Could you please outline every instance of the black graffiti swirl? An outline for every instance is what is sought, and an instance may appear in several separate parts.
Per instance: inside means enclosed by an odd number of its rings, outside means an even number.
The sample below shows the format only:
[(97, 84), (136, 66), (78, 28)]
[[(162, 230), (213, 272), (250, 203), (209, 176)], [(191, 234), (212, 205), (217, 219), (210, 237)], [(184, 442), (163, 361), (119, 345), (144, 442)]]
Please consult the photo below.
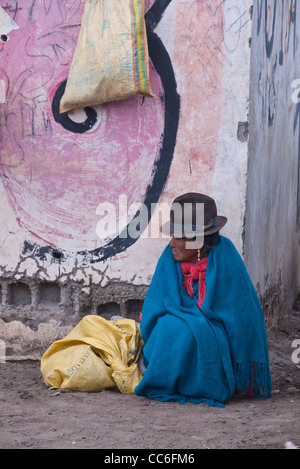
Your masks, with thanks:
[[(145, 16), (149, 51), (149, 55), (155, 69), (161, 79), (164, 91), (165, 117), (160, 154), (153, 169), (153, 178), (146, 191), (143, 203), (147, 208), (149, 223), (151, 216), (151, 204), (157, 203), (166, 183), (173, 158), (176, 141), (179, 120), (180, 108), (180, 97), (177, 91), (177, 86), (174, 72), (170, 58), (166, 49), (162, 41), (154, 30), (160, 21), (165, 10), (172, 0), (156, 0)], [(133, 238), (129, 236), (124, 236), (122, 233), (106, 245), (91, 251), (81, 251), (76, 253), (84, 258), (84, 262), (92, 264), (105, 260), (121, 252), (123, 252), (136, 242), (138, 238)], [(57, 90), (52, 105), (55, 120), (69, 131), (83, 133), (90, 129), (97, 117), (96, 111), (92, 108), (84, 108), (87, 116), (85, 121), (79, 124), (71, 120), (68, 115), (59, 115), (59, 104), (65, 85), (64, 81)], [(43, 261), (48, 253), (61, 262), (68, 258), (68, 253), (64, 253), (49, 246), (41, 247), (27, 243), (24, 243), (24, 252), (34, 251), (36, 256)], [(138, 211), (132, 221), (139, 216)]]
[(72, 120), (67, 113), (61, 115), (59, 111), (60, 102), (65, 90), (66, 84), (66, 80), (61, 83), (56, 92), (52, 102), (52, 111), (55, 121), (62, 125), (65, 129), (72, 132), (81, 134), (89, 130), (96, 124), (97, 120), (97, 113), (95, 109), (91, 107), (85, 107), (84, 110), (86, 114), (86, 121), (78, 123)]

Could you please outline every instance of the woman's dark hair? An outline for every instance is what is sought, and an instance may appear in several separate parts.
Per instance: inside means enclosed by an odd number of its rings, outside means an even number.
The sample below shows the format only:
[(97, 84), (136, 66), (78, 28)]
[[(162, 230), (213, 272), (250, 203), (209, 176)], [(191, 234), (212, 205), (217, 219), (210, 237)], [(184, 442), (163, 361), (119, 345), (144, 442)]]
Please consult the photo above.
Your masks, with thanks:
[(211, 249), (212, 249), (218, 244), (219, 240), (219, 231), (216, 231), (218, 232), (205, 236), (204, 237), (203, 253), (206, 255), (208, 255)]

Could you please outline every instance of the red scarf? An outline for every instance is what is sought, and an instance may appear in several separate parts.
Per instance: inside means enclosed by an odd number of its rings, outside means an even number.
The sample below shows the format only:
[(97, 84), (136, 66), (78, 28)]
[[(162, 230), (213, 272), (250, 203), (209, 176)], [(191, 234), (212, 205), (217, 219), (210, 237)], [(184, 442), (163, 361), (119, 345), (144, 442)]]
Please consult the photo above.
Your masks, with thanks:
[(193, 286), (193, 280), (199, 280), (198, 295), (198, 307), (201, 308), (206, 292), (206, 288), (205, 277), (208, 258), (204, 258), (196, 263), (190, 262), (181, 262), (181, 268), (184, 279), (182, 284), (185, 289), (190, 297), (194, 297)]

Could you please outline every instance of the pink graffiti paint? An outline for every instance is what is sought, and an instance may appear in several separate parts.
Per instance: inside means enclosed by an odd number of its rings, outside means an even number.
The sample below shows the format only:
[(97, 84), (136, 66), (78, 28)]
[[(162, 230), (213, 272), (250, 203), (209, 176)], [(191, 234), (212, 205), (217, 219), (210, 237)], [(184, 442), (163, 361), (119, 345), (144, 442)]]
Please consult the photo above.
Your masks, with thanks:
[[(102, 202), (117, 203), (119, 195), (127, 195), (129, 203), (141, 202), (153, 175), (153, 168), (159, 153), (164, 125), (164, 106), (162, 98), (156, 100), (139, 96), (129, 100), (110, 103), (97, 108), (97, 123), (88, 131), (82, 134), (69, 132), (53, 119), (51, 107), (52, 101), (58, 87), (67, 77), (79, 30), (84, 1), (77, 0), (62, 2), (47, 0), (37, 2), (24, 0), (8, 2), (0, 0), (0, 4), (19, 26), (18, 30), (12, 32), (7, 43), (0, 45), (0, 78), (5, 83), (6, 103), (0, 109), (1, 136), (2, 144), (0, 166), (2, 181), (7, 192), (9, 202), (20, 225), (27, 231), (29, 240), (62, 249), (77, 251), (94, 249), (102, 244), (96, 234), (97, 217), (96, 208)], [(150, 76), (151, 86), (156, 96), (163, 96), (163, 88), (159, 76), (151, 64)], [(79, 121), (87, 116), (83, 113), (72, 118)], [(153, 4), (154, 0), (146, 1), (147, 9)]]
[(176, 8), (176, 47), (174, 53), (173, 64), (177, 71), (179, 91), (181, 96), (181, 116), (176, 150), (178, 154), (185, 155), (186, 163), (189, 167), (190, 172), (197, 174), (199, 183), (209, 192), (219, 145), (218, 138), (220, 126), (222, 97), (224, 93), (222, 80), (226, 58), (224, 43), (224, 1), (218, 0), (205, 0), (201, 1), (185, 0), (178, 0)]

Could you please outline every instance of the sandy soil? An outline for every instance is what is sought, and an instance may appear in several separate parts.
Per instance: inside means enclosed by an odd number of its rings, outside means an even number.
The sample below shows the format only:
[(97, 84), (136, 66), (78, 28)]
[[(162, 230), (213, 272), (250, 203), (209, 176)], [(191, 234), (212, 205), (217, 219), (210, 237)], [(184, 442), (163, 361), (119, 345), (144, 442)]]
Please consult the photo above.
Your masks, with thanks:
[(300, 314), (294, 311), (282, 321), (276, 329), (268, 329), (268, 335), (273, 386), (273, 398), (265, 400), (236, 397), (227, 404), (225, 409), (199, 405), (155, 402), (141, 397), (123, 395), (114, 389), (91, 394), (47, 389), (43, 382), (37, 361), (11, 362), (0, 364), (0, 448), (13, 449), (31, 448), (68, 449), (94, 448), (109, 449), (166, 449), (170, 450), (183, 449), (281, 449), (289, 439), (300, 448), (300, 365), (292, 361), (292, 342), (300, 337)]

